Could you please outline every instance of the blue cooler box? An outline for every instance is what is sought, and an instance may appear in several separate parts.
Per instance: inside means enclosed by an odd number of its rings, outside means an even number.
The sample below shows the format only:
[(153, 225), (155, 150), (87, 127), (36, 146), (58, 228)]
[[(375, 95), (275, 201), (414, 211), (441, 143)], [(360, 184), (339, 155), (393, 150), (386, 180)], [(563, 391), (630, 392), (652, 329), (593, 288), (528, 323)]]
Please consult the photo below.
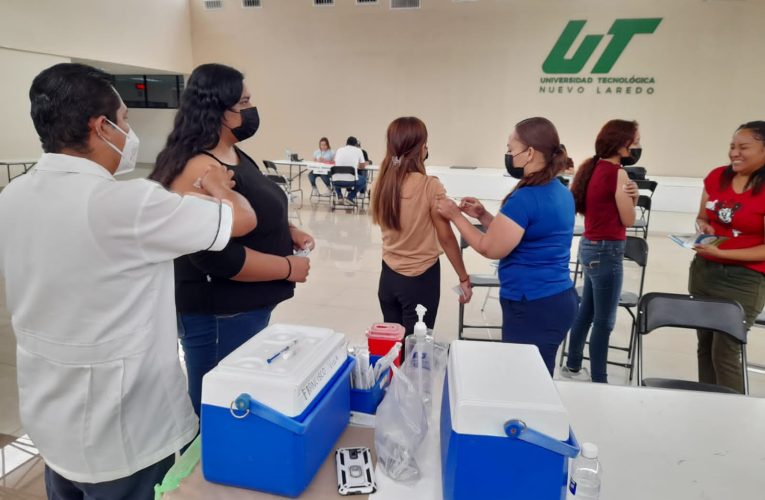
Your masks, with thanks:
[(204, 377), (201, 414), (202, 470), (205, 479), (218, 483), (292, 497), (299, 496), (309, 484), (347, 425), (350, 414), (350, 373), (354, 360), (347, 356), (344, 336), (327, 329), (288, 325), (271, 325), (235, 351)]
[(441, 409), (441, 446), (443, 497), (447, 500), (498, 499), (565, 500), (568, 470), (568, 458), (578, 455), (578, 444), (569, 426), (569, 418), (536, 346), (456, 340), (451, 346)]

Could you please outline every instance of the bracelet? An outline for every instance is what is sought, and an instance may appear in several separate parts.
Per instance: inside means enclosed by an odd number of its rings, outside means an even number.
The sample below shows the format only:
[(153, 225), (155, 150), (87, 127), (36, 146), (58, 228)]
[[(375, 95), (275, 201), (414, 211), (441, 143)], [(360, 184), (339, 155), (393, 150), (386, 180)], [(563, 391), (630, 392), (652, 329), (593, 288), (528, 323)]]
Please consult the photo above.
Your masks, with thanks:
[(460, 284), (461, 283), (469, 282), (470, 278), (469, 275), (466, 279), (462, 280), (460, 280)]
[(284, 279), (284, 280), (288, 280), (292, 272), (292, 268), (291, 261), (286, 257), (284, 257), (288, 264), (288, 273)]

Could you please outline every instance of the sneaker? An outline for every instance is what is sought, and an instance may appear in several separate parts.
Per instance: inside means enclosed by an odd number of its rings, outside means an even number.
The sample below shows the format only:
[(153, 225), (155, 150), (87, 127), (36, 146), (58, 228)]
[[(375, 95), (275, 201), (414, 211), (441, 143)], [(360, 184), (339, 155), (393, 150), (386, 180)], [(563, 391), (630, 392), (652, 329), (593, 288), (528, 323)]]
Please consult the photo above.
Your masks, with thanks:
[(347, 198), (344, 200), (344, 204), (347, 206), (356, 206), (356, 204), (355, 200), (352, 200)]
[(575, 371), (571, 369), (567, 366), (563, 366), (560, 371), (560, 375), (565, 378), (580, 381), (591, 381), (590, 373), (587, 368), (583, 367), (579, 370)]
[(319, 196), (320, 194), (317, 187), (313, 186), (315, 187), (312, 187), (311, 194), (312, 198), (314, 196)]

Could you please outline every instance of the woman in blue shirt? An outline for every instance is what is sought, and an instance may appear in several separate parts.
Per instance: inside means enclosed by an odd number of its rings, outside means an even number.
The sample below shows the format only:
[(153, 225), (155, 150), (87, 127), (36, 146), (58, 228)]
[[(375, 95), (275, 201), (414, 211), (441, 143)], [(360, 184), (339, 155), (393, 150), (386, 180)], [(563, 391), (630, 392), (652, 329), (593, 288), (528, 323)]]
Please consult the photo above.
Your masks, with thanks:
[[(577, 297), (569, 273), (570, 250), (573, 236), (575, 210), (573, 196), (555, 177), (567, 167), (567, 155), (560, 143), (557, 131), (548, 119), (537, 117), (519, 121), (508, 141), (505, 165), (510, 175), (521, 180), (505, 199), (497, 217), (488, 213), (476, 198), (463, 198), (459, 207), (450, 199), (439, 200), (438, 210), (445, 217), (451, 220), (471, 247), (487, 258), (499, 259), (500, 299), (503, 314), (502, 341), (537, 345), (551, 376), (558, 347), (572, 324), (577, 311)], [(478, 219), (487, 230), (482, 234), (461, 212)]]
[[(321, 137), (319, 144), (319, 149), (316, 150), (313, 155), (314, 161), (331, 164), (334, 162), (334, 152), (331, 148), (328, 139), (325, 137)], [(312, 195), (318, 194), (316, 182), (317, 177), (321, 178), (327, 188), (330, 189), (330, 182), (329, 175), (325, 174), (315, 174), (311, 171), (308, 176), (312, 189)]]

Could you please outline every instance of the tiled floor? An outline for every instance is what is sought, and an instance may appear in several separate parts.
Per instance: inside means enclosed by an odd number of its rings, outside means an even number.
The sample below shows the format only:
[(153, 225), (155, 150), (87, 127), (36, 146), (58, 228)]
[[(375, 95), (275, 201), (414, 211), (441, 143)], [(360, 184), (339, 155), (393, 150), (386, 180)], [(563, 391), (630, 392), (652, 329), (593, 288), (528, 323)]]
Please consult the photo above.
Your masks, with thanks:
[[(278, 306), (272, 317), (272, 322), (327, 326), (347, 334), (351, 343), (363, 343), (366, 328), (372, 323), (382, 320), (376, 296), (381, 257), (381, 241), (379, 229), (372, 225), (368, 212), (330, 211), (326, 202), (311, 206), (306, 195), (302, 208), (295, 207), (292, 211), (292, 221), (315, 236), (318, 246), (311, 255), (311, 271), (307, 283), (299, 285), (294, 298)], [(696, 371), (694, 332), (665, 330), (646, 338), (645, 371), (647, 375), (677, 376), (694, 379)], [(645, 291), (686, 292), (687, 270), (692, 254), (670, 242), (664, 234), (651, 234), (648, 239), (650, 252)], [(17, 437), (23, 434), (18, 415), (15, 366), (15, 345), (7, 311), (0, 306), (0, 433)], [(44, 498), (41, 464), (29, 462), (6, 476), (0, 483), (0, 498)], [(458, 282), (445, 257), (442, 263), (442, 299), (434, 332), (438, 340), (449, 341), (456, 338), (457, 310), (457, 297), (451, 289)], [(466, 311), (468, 321), (494, 323), (501, 321), (496, 291), (492, 292), (483, 315), (480, 310), (486, 291), (478, 290)], [(750, 334), (749, 355), (751, 361), (765, 363), (765, 330), (754, 328)], [(468, 250), (464, 253), (470, 273), (492, 273), (493, 269), (487, 260)], [(629, 315), (620, 311), (612, 343), (626, 344), (629, 330)], [(751, 393), (760, 397), (765, 396), (765, 374), (750, 373)], [(611, 384), (627, 384), (627, 370), (617, 367), (608, 367)], [(638, 275), (636, 270), (625, 270), (625, 289), (634, 286)], [(146, 169), (139, 169), (135, 175), (146, 175)], [(0, 296), (0, 305), (6, 304), (3, 292)], [(479, 331), (475, 335), (487, 335), (488, 331)], [(614, 359), (622, 353), (611, 352)]]

